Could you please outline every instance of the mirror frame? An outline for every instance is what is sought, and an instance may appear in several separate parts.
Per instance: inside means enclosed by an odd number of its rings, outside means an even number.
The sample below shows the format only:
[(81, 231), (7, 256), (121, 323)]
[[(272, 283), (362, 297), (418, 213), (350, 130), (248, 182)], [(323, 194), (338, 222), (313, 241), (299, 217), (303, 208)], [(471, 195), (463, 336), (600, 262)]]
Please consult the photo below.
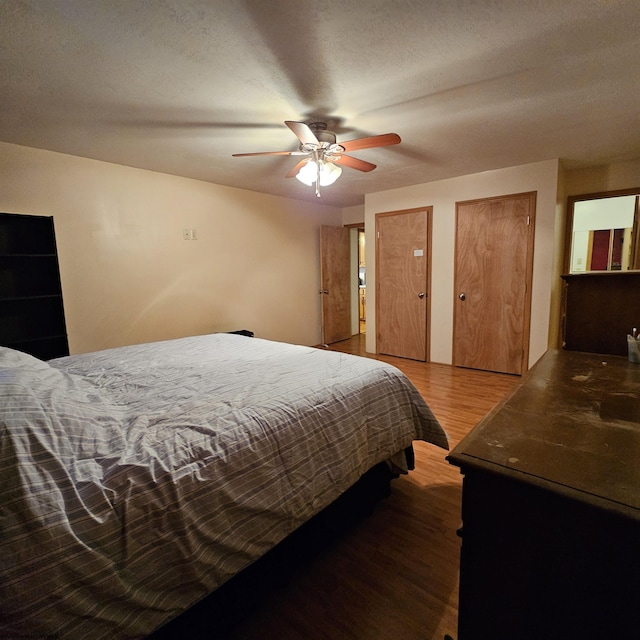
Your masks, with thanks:
[[(570, 196), (567, 199), (567, 212), (564, 255), (563, 274), (570, 274), (570, 265), (573, 233), (574, 209), (576, 202), (614, 197), (631, 195), (640, 196), (640, 187), (636, 188)], [(639, 220), (640, 216), (639, 205), (640, 197), (636, 197), (632, 235), (633, 246), (631, 260), (631, 264), (632, 268), (626, 271), (615, 271), (610, 273), (626, 273), (640, 269), (640, 224)]]

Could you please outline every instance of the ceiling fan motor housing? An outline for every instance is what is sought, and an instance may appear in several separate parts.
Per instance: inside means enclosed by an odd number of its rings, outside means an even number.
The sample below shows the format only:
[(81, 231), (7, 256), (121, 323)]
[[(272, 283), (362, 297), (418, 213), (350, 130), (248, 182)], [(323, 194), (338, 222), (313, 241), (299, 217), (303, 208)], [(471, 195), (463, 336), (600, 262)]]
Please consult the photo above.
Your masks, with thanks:
[(314, 132), (319, 142), (324, 144), (323, 145), (329, 146), (336, 143), (336, 136), (333, 132), (325, 131), (317, 131), (319, 132)]
[(310, 152), (322, 149), (327, 150), (336, 145), (336, 134), (327, 130), (327, 125), (323, 122), (313, 122), (308, 125), (316, 138), (319, 144), (309, 143), (301, 144), (301, 150)]

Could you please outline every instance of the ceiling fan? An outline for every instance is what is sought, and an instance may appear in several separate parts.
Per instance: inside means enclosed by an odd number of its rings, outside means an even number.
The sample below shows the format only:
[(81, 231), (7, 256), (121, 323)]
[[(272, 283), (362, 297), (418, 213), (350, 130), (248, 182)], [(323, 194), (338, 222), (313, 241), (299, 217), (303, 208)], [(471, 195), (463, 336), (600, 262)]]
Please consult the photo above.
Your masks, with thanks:
[(396, 133), (390, 133), (346, 141), (337, 143), (335, 133), (327, 130), (327, 124), (322, 121), (313, 121), (309, 123), (293, 121), (284, 121), (293, 132), (300, 142), (298, 151), (281, 151), (231, 154), (236, 157), (279, 155), (304, 156), (286, 175), (286, 177), (295, 177), (309, 186), (315, 183), (316, 195), (320, 198), (320, 187), (332, 184), (340, 175), (342, 171), (341, 165), (365, 172), (375, 169), (376, 165), (345, 154), (348, 152), (370, 148), (393, 145), (401, 142), (401, 138)]

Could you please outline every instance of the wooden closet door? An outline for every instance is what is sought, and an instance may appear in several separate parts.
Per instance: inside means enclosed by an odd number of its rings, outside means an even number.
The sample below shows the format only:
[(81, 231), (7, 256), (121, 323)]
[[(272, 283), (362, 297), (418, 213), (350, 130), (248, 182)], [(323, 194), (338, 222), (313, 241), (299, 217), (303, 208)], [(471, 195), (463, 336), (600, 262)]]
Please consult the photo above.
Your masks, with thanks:
[(514, 374), (520, 374), (527, 370), (528, 354), (535, 201), (535, 192), (497, 198), (457, 203), (453, 362), (457, 366)]
[(376, 214), (376, 303), (377, 349), (378, 353), (423, 361), (428, 357), (427, 329), (429, 306), (428, 275), (429, 255), (429, 220), (431, 208), (426, 208)]

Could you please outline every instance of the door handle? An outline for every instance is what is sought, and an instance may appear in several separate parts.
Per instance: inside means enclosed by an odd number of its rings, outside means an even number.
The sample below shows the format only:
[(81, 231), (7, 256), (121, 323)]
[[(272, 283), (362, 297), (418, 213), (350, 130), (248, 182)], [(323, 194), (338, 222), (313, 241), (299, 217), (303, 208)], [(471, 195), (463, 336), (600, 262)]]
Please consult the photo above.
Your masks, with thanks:
[(418, 296), (421, 300), (422, 299), (425, 297), (425, 293), (424, 292), (420, 292), (419, 294), (418, 292)]
[(326, 289), (320, 289), (319, 292), (319, 294), (327, 294), (330, 292)]
[(461, 301), (463, 301), (467, 298), (466, 297), (465, 293), (460, 293), (459, 296), (458, 296)]

